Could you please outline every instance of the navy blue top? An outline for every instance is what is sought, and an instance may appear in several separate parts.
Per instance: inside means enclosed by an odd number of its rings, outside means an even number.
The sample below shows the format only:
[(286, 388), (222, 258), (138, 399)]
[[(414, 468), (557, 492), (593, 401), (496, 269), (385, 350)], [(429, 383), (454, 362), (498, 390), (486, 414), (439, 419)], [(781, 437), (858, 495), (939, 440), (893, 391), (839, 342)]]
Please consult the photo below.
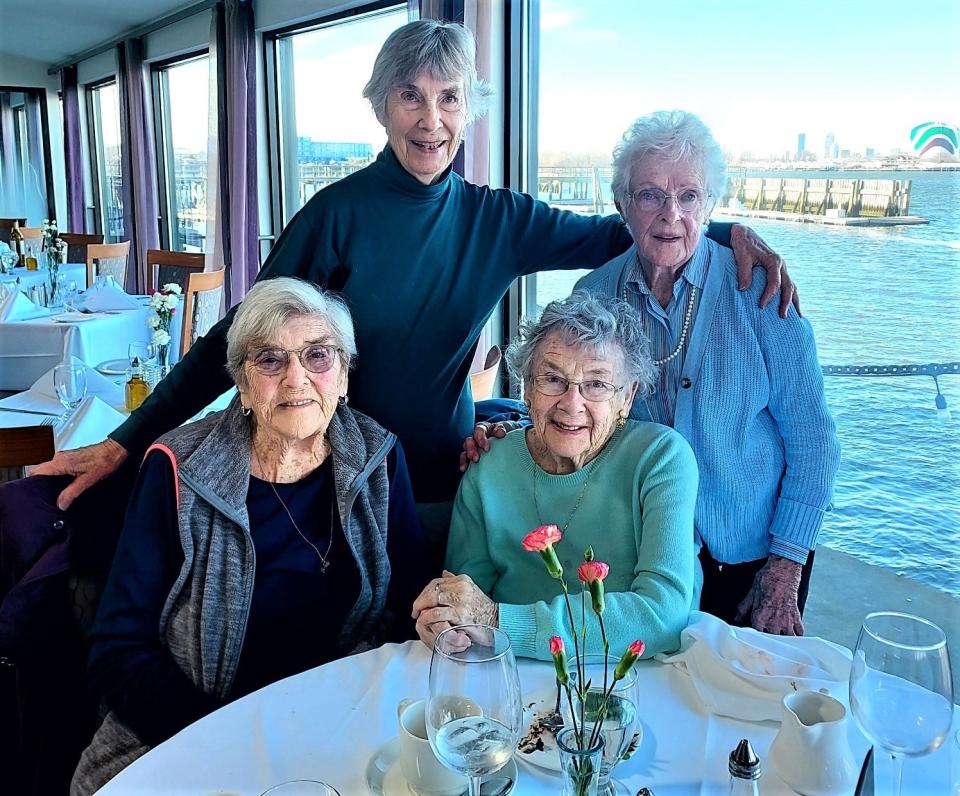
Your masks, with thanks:
[[(298, 483), (274, 485), (297, 525), (331, 564), (324, 574), (317, 553), (300, 537), (267, 481), (251, 477), (247, 505), (256, 559), (255, 583), (244, 642), (230, 698), (235, 699), (270, 683), (337, 658), (347, 652), (336, 646), (341, 627), (359, 592), (359, 573), (335, 513), (330, 460)], [(90, 674), (93, 687), (103, 696), (107, 706), (147, 744), (154, 746), (223, 704), (216, 698), (201, 691), (175, 662), (158, 633), (160, 613), (184, 560), (179, 534), (172, 469), (166, 456), (156, 451), (146, 458), (130, 505), (122, 535), (91, 638)], [(413, 638), (414, 629), (410, 614), (412, 602), (432, 573), (425, 571), (422, 542), (403, 452), (398, 443), (387, 457), (390, 490), (387, 548), (392, 570), (386, 606), (394, 620), (387, 633), (390, 640)], [(330, 554), (325, 554), (333, 530)]]

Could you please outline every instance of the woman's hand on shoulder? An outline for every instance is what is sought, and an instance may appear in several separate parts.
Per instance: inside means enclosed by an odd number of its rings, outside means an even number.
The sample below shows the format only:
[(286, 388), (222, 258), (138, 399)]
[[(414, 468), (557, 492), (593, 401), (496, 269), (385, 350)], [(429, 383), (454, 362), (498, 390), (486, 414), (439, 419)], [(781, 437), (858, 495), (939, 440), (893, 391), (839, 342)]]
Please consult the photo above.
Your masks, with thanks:
[(751, 228), (742, 224), (734, 224), (731, 229), (730, 241), (736, 262), (739, 289), (744, 290), (750, 286), (752, 279), (752, 268), (758, 264), (767, 271), (767, 282), (759, 303), (761, 308), (766, 306), (779, 289), (780, 292), (779, 315), (786, 319), (789, 308), (792, 303), (798, 315), (802, 316), (798, 292), (794, 283), (787, 272), (785, 261)]
[(128, 456), (127, 450), (114, 440), (109, 438), (99, 443), (67, 451), (57, 452), (52, 460), (41, 464), (32, 469), (31, 475), (71, 475), (75, 478), (60, 494), (57, 500), (58, 509), (65, 511), (76, 498), (90, 487), (109, 476), (118, 469)]
[(460, 456), (460, 471), (465, 472), (471, 463), (478, 462), (482, 454), (490, 450), (490, 439), (503, 439), (508, 432), (517, 428), (521, 425), (513, 421), (504, 421), (495, 423), (481, 422), (476, 424), (472, 435), (465, 438)]
[(456, 575), (444, 569), (442, 577), (431, 580), (413, 603), (412, 616), (416, 621), (416, 629), (420, 639), (432, 649), (437, 636), (444, 630), (456, 625), (471, 624), (480, 624), (499, 627), (499, 606), (487, 596), (472, 580), (468, 575)]

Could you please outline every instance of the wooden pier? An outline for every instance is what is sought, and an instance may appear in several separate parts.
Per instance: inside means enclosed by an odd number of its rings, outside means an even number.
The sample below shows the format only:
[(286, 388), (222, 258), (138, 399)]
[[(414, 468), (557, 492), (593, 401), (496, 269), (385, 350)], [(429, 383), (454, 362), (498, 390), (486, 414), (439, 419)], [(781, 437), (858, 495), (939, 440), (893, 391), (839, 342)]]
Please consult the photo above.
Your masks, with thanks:
[(723, 215), (842, 226), (877, 226), (921, 224), (928, 223), (927, 219), (909, 214), (911, 180), (871, 180), (863, 179), (734, 177), (729, 179), (727, 194), (716, 212)]

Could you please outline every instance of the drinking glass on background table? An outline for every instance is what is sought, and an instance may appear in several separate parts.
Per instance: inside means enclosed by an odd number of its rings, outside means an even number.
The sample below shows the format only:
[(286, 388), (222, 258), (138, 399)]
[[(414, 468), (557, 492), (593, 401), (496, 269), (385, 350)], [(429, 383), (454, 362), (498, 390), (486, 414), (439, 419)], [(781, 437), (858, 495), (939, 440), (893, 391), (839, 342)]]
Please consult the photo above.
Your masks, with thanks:
[(63, 364), (55, 367), (54, 372), (54, 385), (57, 396), (65, 410), (60, 419), (64, 420), (79, 406), (86, 394), (87, 386), (85, 365)]
[(79, 298), (79, 291), (75, 280), (69, 280), (66, 283), (63, 295), (64, 310), (71, 312), (76, 311)]
[(444, 765), (469, 778), (469, 796), (479, 796), (481, 778), (502, 768), (512, 756), (520, 735), (522, 719), (521, 691), (516, 664), (509, 638), (498, 629), (482, 625), (465, 625), (446, 629), (436, 638), (429, 672), (429, 695), (426, 714), (427, 733), (434, 752)]
[(854, 653), (849, 682), (849, 693), (851, 709), (861, 730), (874, 745), (876, 755), (879, 750), (886, 751), (893, 759), (894, 774), (891, 793), (900, 796), (904, 757), (924, 756), (939, 748), (948, 735), (953, 715), (953, 681), (945, 634), (938, 626), (923, 618), (897, 612), (878, 612), (870, 614), (864, 619)]

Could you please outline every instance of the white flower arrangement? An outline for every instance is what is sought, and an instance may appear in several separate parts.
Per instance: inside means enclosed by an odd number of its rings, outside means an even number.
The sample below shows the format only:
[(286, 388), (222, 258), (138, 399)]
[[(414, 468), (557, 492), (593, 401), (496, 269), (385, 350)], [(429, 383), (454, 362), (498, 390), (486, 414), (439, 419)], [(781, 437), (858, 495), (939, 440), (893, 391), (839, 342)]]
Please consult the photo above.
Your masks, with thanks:
[[(169, 331), (172, 318), (177, 310), (182, 292), (180, 286), (174, 283), (167, 283), (151, 295), (148, 305), (153, 312), (148, 315), (145, 322), (148, 327), (152, 328), (151, 342), (162, 349), (169, 345), (171, 338)], [(165, 359), (161, 355), (161, 362)]]

